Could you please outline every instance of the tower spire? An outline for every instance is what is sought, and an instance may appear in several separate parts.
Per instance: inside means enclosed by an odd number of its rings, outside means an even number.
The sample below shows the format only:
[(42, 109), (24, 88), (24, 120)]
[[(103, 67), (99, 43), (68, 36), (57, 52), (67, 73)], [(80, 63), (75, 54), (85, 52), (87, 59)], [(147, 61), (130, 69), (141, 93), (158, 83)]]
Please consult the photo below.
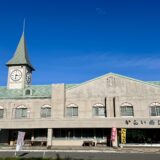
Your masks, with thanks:
[(25, 65), (29, 67), (30, 67), (31, 70), (34, 71), (34, 69), (31, 63), (30, 62), (30, 61), (27, 50), (25, 38), (24, 34), (25, 26), (25, 20), (24, 18), (23, 28), (23, 32), (22, 34), (16, 50), (13, 57), (10, 59), (6, 65), (8, 66), (21, 65)]
[(24, 17), (23, 26), (23, 33), (22, 31), (23, 35), (25, 31), (25, 19)]

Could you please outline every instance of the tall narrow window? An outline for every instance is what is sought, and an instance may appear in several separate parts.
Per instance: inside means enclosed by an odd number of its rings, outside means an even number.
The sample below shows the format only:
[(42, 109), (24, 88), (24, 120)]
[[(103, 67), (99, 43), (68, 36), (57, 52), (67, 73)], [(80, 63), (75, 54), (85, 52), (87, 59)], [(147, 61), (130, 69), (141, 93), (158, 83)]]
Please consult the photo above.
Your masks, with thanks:
[(27, 111), (28, 109), (23, 105), (20, 106), (15, 109), (15, 118), (19, 119), (20, 118), (27, 118)]
[(133, 105), (129, 103), (123, 103), (120, 107), (121, 116), (134, 116)]
[(77, 117), (78, 115), (78, 106), (74, 104), (71, 104), (67, 106), (66, 111), (66, 116), (69, 117)]
[(51, 117), (51, 106), (47, 105), (45, 105), (41, 107), (41, 118), (44, 118)]
[(105, 117), (106, 113), (105, 115), (106, 110), (105, 112), (105, 106), (102, 104), (95, 104), (93, 107), (93, 108), (92, 112), (93, 116)]
[(150, 107), (150, 116), (160, 116), (160, 103), (155, 102), (151, 104)]
[(1, 120), (4, 116), (4, 109), (1, 105), (0, 107), (0, 118)]
[(115, 97), (113, 97), (113, 113), (115, 118), (116, 116), (116, 107), (115, 104), (116, 106), (115, 101)]

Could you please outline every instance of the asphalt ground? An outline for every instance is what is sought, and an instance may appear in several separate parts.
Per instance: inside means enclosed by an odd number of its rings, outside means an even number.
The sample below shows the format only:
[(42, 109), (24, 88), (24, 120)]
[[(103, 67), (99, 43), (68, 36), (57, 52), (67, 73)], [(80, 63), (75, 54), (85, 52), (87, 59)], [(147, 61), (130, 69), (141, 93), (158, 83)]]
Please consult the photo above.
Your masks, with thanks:
[[(49, 158), (49, 157), (56, 158), (65, 158), (79, 160), (160, 160), (160, 154), (158, 153), (148, 153), (150, 152), (144, 153), (136, 153), (118, 152), (111, 152), (91, 151), (86, 152), (82, 151), (70, 151), (72, 152), (66, 151), (55, 151), (51, 150), (51, 151), (46, 150), (32, 151), (27, 150), (23, 151), (20, 151), (16, 153), (16, 156), (19, 157), (27, 158), (32, 157), (36, 158), (40, 157)], [(15, 157), (15, 151), (0, 151), (0, 157)]]

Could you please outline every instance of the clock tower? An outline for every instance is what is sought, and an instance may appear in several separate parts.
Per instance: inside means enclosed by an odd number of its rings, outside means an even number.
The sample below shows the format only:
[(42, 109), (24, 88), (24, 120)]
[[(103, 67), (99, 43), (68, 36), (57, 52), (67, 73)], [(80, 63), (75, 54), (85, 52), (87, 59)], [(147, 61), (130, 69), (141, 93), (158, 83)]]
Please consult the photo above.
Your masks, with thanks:
[(27, 50), (25, 39), (24, 32), (23, 32), (20, 39), (19, 43), (13, 57), (10, 59), (6, 65), (8, 66), (8, 79), (7, 88), (10, 89), (23, 89), (31, 84), (32, 75), (32, 71), (34, 71), (34, 69), (30, 62)]

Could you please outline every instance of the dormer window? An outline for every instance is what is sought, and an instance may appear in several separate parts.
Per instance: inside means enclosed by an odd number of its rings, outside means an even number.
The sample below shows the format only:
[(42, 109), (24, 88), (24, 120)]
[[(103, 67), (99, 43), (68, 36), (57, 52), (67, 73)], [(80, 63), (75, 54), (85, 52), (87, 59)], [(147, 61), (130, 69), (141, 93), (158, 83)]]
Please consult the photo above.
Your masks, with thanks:
[(31, 92), (28, 88), (25, 92), (25, 95), (30, 95), (31, 93)]
[(31, 96), (32, 94), (32, 89), (28, 88), (24, 90), (24, 95), (27, 96)]

